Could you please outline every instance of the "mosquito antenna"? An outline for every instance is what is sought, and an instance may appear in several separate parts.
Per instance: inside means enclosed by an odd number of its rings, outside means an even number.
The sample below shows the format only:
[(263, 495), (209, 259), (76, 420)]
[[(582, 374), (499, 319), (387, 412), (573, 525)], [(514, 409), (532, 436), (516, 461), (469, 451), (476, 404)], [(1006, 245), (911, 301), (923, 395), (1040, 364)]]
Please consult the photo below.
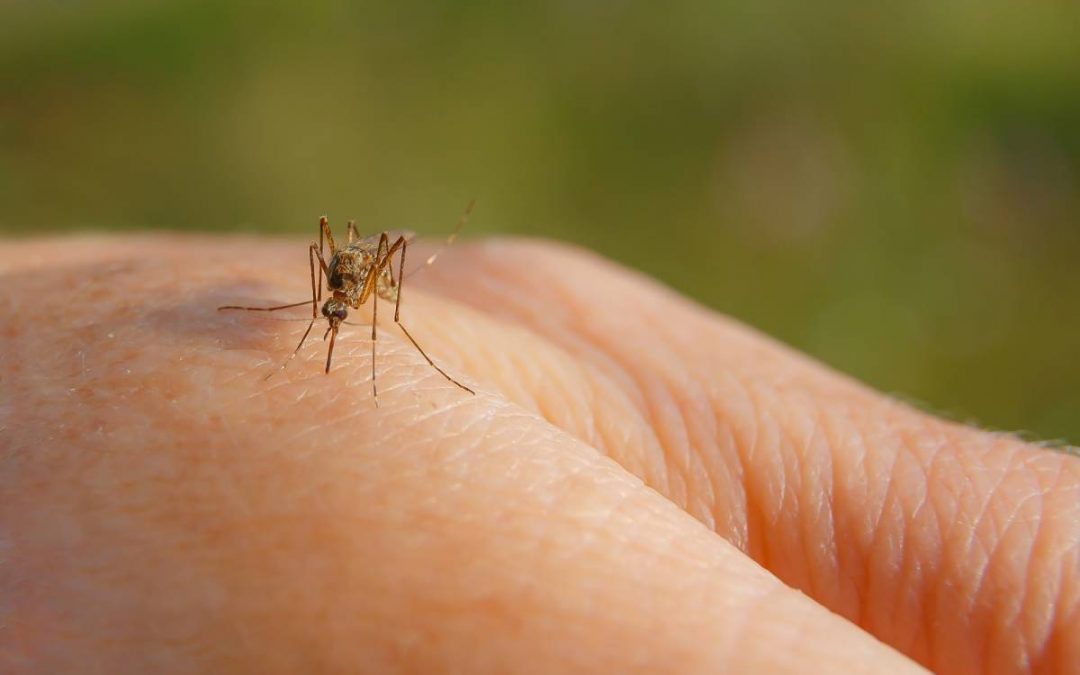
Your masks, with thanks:
[(273, 370), (264, 377), (264, 380), (267, 380), (279, 371), (285, 370), (288, 364), (298, 353), (305, 342), (312, 329), (316, 319), (313, 317), (310, 321), (308, 326), (294, 351), (288, 356), (278, 369)]
[(451, 233), (447, 238), (444, 244), (425, 260), (423, 264), (412, 270), (405, 276), (409, 277), (433, 263), (455, 240), (461, 230), (467, 222), (475, 204), (475, 198), (469, 202), (469, 203)]
[(456, 238), (458, 234), (467, 222), (470, 215), (475, 205), (475, 198), (469, 202), (469, 203), (443, 246), (429, 257), (425, 262), (425, 265), (431, 265), (435, 260), (447, 247), (451, 245)]

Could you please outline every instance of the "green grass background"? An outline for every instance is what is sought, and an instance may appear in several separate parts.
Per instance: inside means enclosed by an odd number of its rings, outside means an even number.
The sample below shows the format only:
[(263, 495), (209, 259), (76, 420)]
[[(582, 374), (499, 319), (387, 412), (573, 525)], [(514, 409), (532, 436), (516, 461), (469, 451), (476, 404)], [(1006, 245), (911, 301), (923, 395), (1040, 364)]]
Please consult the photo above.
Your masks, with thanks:
[(606, 2), (599, 0), (532, 2), (457, 1), (9, 0), (0, 4), (0, 230), (13, 235), (89, 228), (312, 233), (318, 214), (357, 219), (365, 230), (406, 227), (435, 235), (449, 229), (470, 197), (479, 200), (468, 234), (521, 233), (566, 239), (596, 248), (876, 386), (955, 418), (1043, 439), (1080, 440), (1080, 3), (947, 0), (871, 3), (855, 0)]

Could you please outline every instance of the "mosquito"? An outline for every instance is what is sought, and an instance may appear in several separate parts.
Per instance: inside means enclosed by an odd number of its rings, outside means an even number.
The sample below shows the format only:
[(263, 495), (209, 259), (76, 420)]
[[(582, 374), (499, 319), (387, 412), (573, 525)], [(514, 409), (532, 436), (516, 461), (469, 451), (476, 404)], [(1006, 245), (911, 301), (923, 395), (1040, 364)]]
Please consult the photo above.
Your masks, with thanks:
[[(347, 222), (348, 243), (340, 248), (336, 245), (327, 216), (322, 216), (319, 222), (319, 243), (312, 242), (308, 247), (312, 300), (270, 307), (222, 306), (217, 310), (263, 311), (268, 312), (311, 305), (312, 317), (298, 345), (277, 370), (271, 371), (266, 378), (285, 368), (303, 346), (319, 316), (317, 309), (322, 299), (322, 287), (324, 274), (329, 295), (320, 312), (329, 324), (322, 340), (330, 338), (324, 373), (329, 373), (335, 344), (340, 325), (347, 319), (349, 308), (358, 309), (371, 298), (372, 304), (372, 393), (378, 407), (378, 393), (376, 379), (377, 310), (379, 298), (395, 303), (394, 321), (428, 364), (454, 385), (471, 394), (475, 392), (451, 376), (432, 360), (400, 319), (400, 312), (407, 244), (416, 236), (410, 233), (401, 234), (391, 243), (390, 234), (385, 231), (378, 235), (360, 236), (354, 221)], [(468, 219), (474, 205), (471, 201), (445, 243), (450, 244)], [(395, 278), (392, 258), (397, 253), (399, 258), (398, 273)], [(440, 248), (425, 261), (424, 266), (430, 265), (440, 253)], [(330, 253), (328, 261), (325, 252), (326, 243)]]

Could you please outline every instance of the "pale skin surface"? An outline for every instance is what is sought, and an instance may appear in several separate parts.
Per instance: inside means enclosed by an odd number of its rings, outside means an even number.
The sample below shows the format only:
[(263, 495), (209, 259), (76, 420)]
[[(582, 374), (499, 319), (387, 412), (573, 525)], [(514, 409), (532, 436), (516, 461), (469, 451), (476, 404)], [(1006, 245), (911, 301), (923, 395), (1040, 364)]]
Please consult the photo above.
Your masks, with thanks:
[[(0, 253), (0, 671), (17, 673), (218, 672), (918, 672), (918, 662), (940, 672), (1080, 672), (1080, 459), (938, 420), (865, 388), (745, 328), (589, 254), (548, 244), (502, 241), (457, 246), (406, 283), (401, 317), (435, 360), (479, 392), (471, 397), (430, 369), (394, 326), (389, 304), (380, 305), (380, 409), (371, 404), (368, 312), (354, 312), (340, 333), (331, 375), (321, 373), (326, 350), (317, 333), (283, 374), (263, 379), (293, 348), (311, 313), (303, 308), (272, 314), (215, 312), (217, 305), (290, 303), (310, 294), (305, 244), (242, 239), (83, 239), (7, 243)], [(413, 268), (425, 254), (409, 249)]]

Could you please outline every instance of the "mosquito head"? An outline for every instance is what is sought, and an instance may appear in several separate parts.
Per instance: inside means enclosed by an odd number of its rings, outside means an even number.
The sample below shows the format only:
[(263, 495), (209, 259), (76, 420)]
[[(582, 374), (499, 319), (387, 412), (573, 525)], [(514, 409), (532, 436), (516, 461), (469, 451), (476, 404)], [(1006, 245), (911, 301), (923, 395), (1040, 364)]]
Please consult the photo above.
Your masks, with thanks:
[(348, 317), (348, 308), (346, 304), (337, 298), (330, 298), (324, 304), (322, 308), (322, 315), (328, 319), (331, 329), (335, 329)]

